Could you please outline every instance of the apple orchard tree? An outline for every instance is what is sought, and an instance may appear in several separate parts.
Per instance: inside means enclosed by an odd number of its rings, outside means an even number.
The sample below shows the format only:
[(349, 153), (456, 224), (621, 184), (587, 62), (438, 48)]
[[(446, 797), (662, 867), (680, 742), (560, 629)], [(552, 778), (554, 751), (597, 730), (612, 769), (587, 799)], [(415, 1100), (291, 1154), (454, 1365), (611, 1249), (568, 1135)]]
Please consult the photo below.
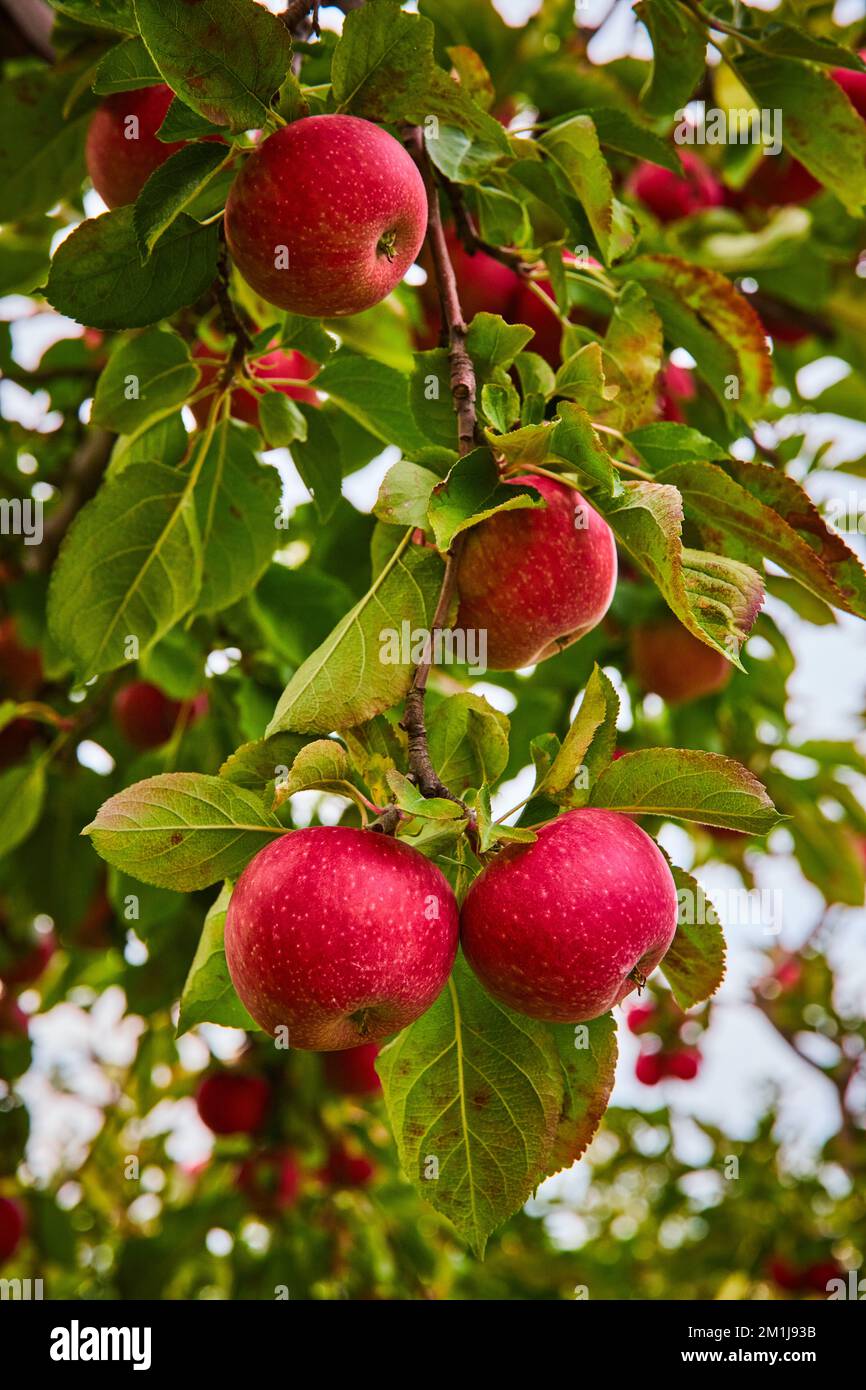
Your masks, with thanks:
[[(580, 1259), (593, 1296), (748, 1296), (763, 1278), (779, 1293), (814, 1293), (859, 1261), (853, 1191), (864, 1182), (863, 1024), (827, 960), (832, 922), (864, 901), (864, 757), (852, 741), (797, 741), (786, 714), (792, 627), (840, 625), (860, 644), (866, 596), (850, 490), (809, 431), (808, 409), (866, 421), (866, 286), (859, 274), (866, 200), (866, 81), (861, 26), (835, 27), (823, 8), (638, 0), (648, 57), (591, 62), (574, 4), (552, 0), (518, 29), (485, 0), (421, 0), (415, 15), (390, 0), (267, 8), (254, 0), (39, 0), (1, 10), (9, 52), (0, 99), (0, 285), (20, 322), (0, 335), (4, 406), (0, 765), (0, 1254), (8, 1269), (45, 1271), (53, 1292), (190, 1297), (206, 1286), (245, 1296), (570, 1294), (576, 1263), (523, 1208), (542, 1182), (580, 1160), (609, 1106), (621, 1020), (639, 1040), (641, 1084), (693, 1081), (726, 957), (721, 922), (759, 935), (753, 999), (765, 1022), (835, 1090), (840, 1122), (822, 1160), (843, 1175), (830, 1192), (815, 1175), (791, 1194), (768, 1108), (750, 1145), (703, 1127), (719, 1191), (697, 1220), (663, 1106), (651, 1149), (640, 1112), (612, 1108), (587, 1160), (594, 1216)], [(98, 1129), (42, 1166), (26, 1151), (30, 1036), (60, 1005), (94, 1015), (118, 994), (134, 1037), (122, 1063), (107, 1056)], [(761, 866), (792, 853), (822, 908), (805, 952), (782, 951), (779, 914), (760, 892)], [(153, 1110), (171, 1100), (191, 1119), (193, 1089), (200, 1118), (218, 1138), (213, 1163), (180, 1164)], [(712, 903), (689, 871), (724, 861), (758, 919)], [(805, 405), (800, 368), (831, 355), (850, 373)], [(371, 512), (352, 505), (354, 475), (385, 459)], [(660, 1223), (679, 1220), (665, 1276), (651, 1263)], [(245, 1032), (229, 1066), (211, 1060), (218, 1027)], [(627, 1243), (615, 1231), (630, 1189), (644, 1194)], [(240, 1236), (227, 1263), (206, 1240), (216, 1225)], [(49, 347), (36, 330), (54, 310)]]

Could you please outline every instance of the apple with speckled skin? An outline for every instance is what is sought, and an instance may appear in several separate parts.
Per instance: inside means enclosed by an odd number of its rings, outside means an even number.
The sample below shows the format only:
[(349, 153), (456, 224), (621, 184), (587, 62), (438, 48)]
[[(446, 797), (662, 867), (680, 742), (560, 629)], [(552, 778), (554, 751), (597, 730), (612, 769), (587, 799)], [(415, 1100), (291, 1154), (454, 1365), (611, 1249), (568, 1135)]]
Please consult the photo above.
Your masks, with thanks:
[(638, 683), (644, 691), (655, 693), (671, 704), (680, 704), (718, 692), (728, 684), (733, 668), (725, 656), (699, 640), (675, 619), (671, 618), (634, 629), (631, 638), (631, 663)]
[(386, 298), (418, 255), (426, 231), (427, 201), (423, 180), (409, 154), (397, 140), (379, 126), (353, 116), (329, 114), (299, 119), (271, 135), (245, 161), (229, 193), (225, 217), (226, 238), (238, 269), (249, 285), (269, 303), (298, 314), (316, 317), (336, 317), (360, 313)]
[(471, 967), (493, 997), (520, 1013), (549, 1022), (574, 1023), (593, 1020), (621, 1001), (658, 965), (671, 944), (677, 924), (677, 894), (671, 871), (656, 843), (626, 815), (602, 809), (586, 808), (565, 813), (540, 828), (535, 843), (508, 845), (476, 879), (465, 899), (461, 914), (461, 945)]
[(0, 1264), (4, 1263), (14, 1255), (27, 1228), (23, 1209), (20, 1204), (12, 1198), (0, 1197)]
[(237, 994), (255, 1021), (270, 1034), (285, 1026), (289, 1046), (304, 1050), (336, 1051), (384, 1039), (418, 1018), (438, 997), (451, 971), (458, 943), (458, 911), (453, 892), (439, 869), (412, 847), (379, 833), (347, 827), (317, 827), (294, 831), (273, 841), (248, 864), (234, 888), (226, 920), (224, 950)]
[(108, 207), (112, 209), (134, 202), (150, 175), (188, 142), (163, 142), (156, 137), (175, 93), (166, 84), (159, 84), (146, 88), (113, 94), (102, 103), (93, 116), (87, 134), (85, 153), (87, 169), (94, 187)]
[(498, 513), (470, 529), (456, 570), (460, 600), (457, 627), (486, 633), (486, 659), (489, 669), (517, 670), (556, 654), (594, 628), (606, 613), (612, 599), (617, 577), (617, 554), (613, 534), (604, 519), (572, 488), (550, 478), (528, 475), (507, 481), (516, 484), (529, 484), (545, 498), (545, 508), (523, 508)]

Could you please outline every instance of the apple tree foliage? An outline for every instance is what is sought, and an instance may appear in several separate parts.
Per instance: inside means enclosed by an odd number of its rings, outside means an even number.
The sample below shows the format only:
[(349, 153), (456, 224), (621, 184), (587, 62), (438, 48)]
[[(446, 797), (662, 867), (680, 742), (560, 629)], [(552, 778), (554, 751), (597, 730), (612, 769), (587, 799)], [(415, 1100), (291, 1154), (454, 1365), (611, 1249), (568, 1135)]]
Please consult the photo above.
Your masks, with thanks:
[[(62, 946), (43, 987), (41, 1008), (119, 987), (147, 1027), (94, 1148), (120, 1156), (130, 1115), (190, 1092), (172, 1037), (207, 1024), (248, 1030), (251, 1050), (283, 1099), (270, 1139), (316, 1153), (335, 1122), (316, 1058), (281, 1053), (257, 1030), (230, 986), (221, 937), (232, 882), (260, 848), (293, 829), (297, 792), (336, 796), (340, 823), (358, 825), (391, 805), (401, 812), (397, 833), (442, 867), (460, 897), (488, 858), (564, 808), (598, 805), (638, 817), (649, 832), (679, 821), (693, 839), (695, 863), (720, 854), (749, 882), (782, 821), (803, 874), (830, 905), (863, 905), (866, 816), (853, 784), (866, 765), (851, 742), (795, 742), (788, 723), (789, 619), (824, 627), (866, 612), (866, 571), (803, 484), (834, 466), (786, 422), (809, 409), (866, 421), (866, 290), (857, 270), (866, 200), (866, 125), (829, 70), (863, 73), (856, 30), (835, 29), (823, 12), (640, 0), (653, 58), (592, 64), (571, 4), (551, 0), (521, 29), (509, 28), (486, 1), (421, 0), (416, 15), (387, 0), (348, 6), (340, 37), (297, 14), (293, 29), (253, 0), (56, 2), (51, 57), (23, 49), (6, 64), (0, 107), (0, 291), (79, 324), (33, 361), (3, 323), (0, 366), (5, 382), (43, 407), (35, 429), (13, 409), (0, 444), (4, 496), (46, 499), (41, 545), (4, 544), (3, 603), (25, 645), (42, 651), (39, 688), (0, 706), (3, 726), (26, 717), (38, 729), (25, 754), (0, 772), (0, 894), (12, 939), (39, 915), (50, 918)], [(560, 1265), (523, 1207), (542, 1181), (580, 1159), (607, 1109), (617, 1057), (613, 1016), (575, 1027), (535, 1022), (495, 1005), (460, 959), (439, 1001), (380, 1054), (379, 1068), (401, 1179), (380, 1121), (349, 1120), (383, 1165), (378, 1218), (312, 1216), (306, 1245), (294, 1236), (293, 1279), (328, 1296), (342, 1285), (333, 1221), (352, 1229), (363, 1274), (415, 1293), (439, 1277), (450, 1292), (561, 1288)], [(412, 283), (357, 318), (322, 322), (272, 309), (230, 267), (220, 229), (227, 190), (256, 133), (328, 111), (357, 115), (417, 144), (457, 230), (551, 289), (561, 338), (557, 367), (532, 349), (533, 328), (483, 309), (467, 324), (477, 420), (474, 450), (459, 453), (448, 345), (419, 347), (428, 308)], [(606, 622), (529, 675), (495, 672), (512, 712), (494, 709), (461, 666), (433, 672), (425, 705), (431, 761), (458, 801), (424, 797), (413, 776), (401, 719), (417, 656), (381, 660), (381, 629), (430, 629), (449, 553), (460, 535), (519, 498), (499, 478), (539, 470), (577, 485), (615, 532), (622, 572)], [(700, 151), (730, 192), (725, 204), (662, 223), (628, 192), (629, 172), (641, 161), (676, 173), (676, 112), (695, 97), (724, 106), (729, 91), (783, 115), (784, 147), (817, 182), (809, 202), (766, 206), (747, 195), (766, 157), (756, 145), (727, 143)], [(163, 81), (175, 94), (160, 136), (189, 142), (151, 175), (134, 205), (85, 216), (84, 138), (98, 102)], [(203, 1267), (181, 1260), (213, 1226), (240, 1222), (245, 1199), (216, 1172), (176, 1178), (160, 1219), (129, 1236), (111, 1279), (121, 1294), (193, 1292)], [(192, 430), (188, 405), (203, 396), (192, 348), (199, 332), (231, 336), (238, 323), (249, 329), (237, 370), (278, 346), (314, 362), (319, 403), (293, 402), (262, 378), (258, 429), (231, 418), (225, 384), (212, 394), (206, 426)], [(644, 702), (631, 665), (631, 633), (668, 613), (732, 667), (720, 694), (681, 705)], [(111, 699), (132, 670), (181, 702), (208, 688), (209, 717), (180, 724), (165, 747), (135, 754), (111, 725)], [(725, 968), (721, 927), (712, 911), (681, 923), (662, 972), (679, 1008), (705, 1014)], [(603, 1284), (616, 1184), (641, 1148), (640, 1121), (613, 1110), (596, 1176), (608, 1206), (586, 1256)], [(515, 1247), (494, 1242), (487, 1274), (444, 1275), (452, 1228), (478, 1254), (506, 1219)], [(691, 354), (693, 389), (675, 419), (657, 417), (669, 354), (676, 348)], [(77, 1236), (44, 1193), (33, 1195), (35, 1237), (63, 1261)], [(342, 484), (389, 449), (393, 458), (371, 516), (351, 505)], [(13, 1087), (0, 1110), (3, 1174), (20, 1162), (27, 1118)], [(805, 403), (799, 368), (825, 354), (845, 360), (850, 374)], [(490, 798), (529, 765), (536, 775), (516, 822), (492, 814)], [(282, 504), (277, 450), (287, 452), (310, 497), (289, 515)], [(284, 1281), (250, 1254), (237, 1277), (252, 1297)], [(26, 1070), (27, 1042), (0, 1040), (11, 1076)], [(87, 740), (111, 754), (109, 773), (76, 755)], [(97, 1227), (106, 1221), (86, 1165), (82, 1177)], [(636, 1240), (629, 1275), (653, 1288)], [(670, 1191), (683, 1176), (667, 1138)], [(435, 1179), (425, 1169), (430, 1152), (449, 1155)], [(795, 775), (778, 750), (809, 759)], [(686, 901), (700, 890), (675, 870)]]

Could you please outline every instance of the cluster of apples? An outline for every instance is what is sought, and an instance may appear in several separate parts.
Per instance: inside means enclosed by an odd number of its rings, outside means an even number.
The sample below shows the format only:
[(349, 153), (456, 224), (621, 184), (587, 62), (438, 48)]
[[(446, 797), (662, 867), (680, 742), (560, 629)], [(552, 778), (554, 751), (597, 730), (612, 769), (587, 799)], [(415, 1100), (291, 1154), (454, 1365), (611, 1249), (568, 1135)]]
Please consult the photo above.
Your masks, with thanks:
[(520, 1013), (551, 1022), (588, 1022), (618, 1003), (659, 963), (675, 934), (677, 895), (668, 865), (654, 842), (626, 815), (588, 808), (565, 813), (541, 828), (534, 843), (509, 845), (480, 873), (460, 909), (441, 870), (408, 844), (371, 831), (344, 827), (315, 827), (278, 838), (251, 861), (235, 885), (226, 922), (225, 951), (234, 986), (251, 1016), (271, 1035), (285, 1029), (289, 1045), (303, 1050), (336, 1051), (383, 1039), (408, 1025), (431, 1006), (447, 982), (460, 941), (469, 964), (491, 995)]
[(630, 1009), (627, 1018), (627, 1026), (632, 1033), (646, 1040), (635, 1064), (635, 1076), (643, 1085), (654, 1086), (667, 1077), (690, 1082), (698, 1075), (703, 1057), (698, 1047), (681, 1043), (680, 1035), (684, 1022), (683, 1016), (670, 999), (641, 1002)]

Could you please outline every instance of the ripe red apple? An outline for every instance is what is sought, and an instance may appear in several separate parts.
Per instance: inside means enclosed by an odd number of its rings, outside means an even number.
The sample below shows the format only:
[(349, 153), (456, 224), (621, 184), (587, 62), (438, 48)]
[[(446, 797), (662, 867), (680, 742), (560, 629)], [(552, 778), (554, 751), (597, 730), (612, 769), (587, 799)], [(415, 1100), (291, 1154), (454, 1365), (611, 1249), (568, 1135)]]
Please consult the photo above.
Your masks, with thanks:
[(316, 827), (280, 836), (257, 855), (241, 874), (230, 901), (225, 930), (226, 957), (235, 989), (252, 1017), (270, 1034), (285, 1025), (290, 1046), (306, 1050), (338, 1050), (389, 1037), (422, 1014), (439, 995), (452, 968), (458, 941), (458, 911), (452, 890), (437, 867), (408, 845), (383, 835), (347, 827)]
[(661, 389), (659, 399), (659, 419), (684, 424), (685, 418), (681, 403), (694, 399), (697, 393), (692, 370), (668, 362), (661, 376)]
[(375, 1061), (380, 1049), (378, 1044), (371, 1043), (337, 1052), (328, 1053), (325, 1057), (325, 1074), (330, 1085), (336, 1090), (348, 1095), (362, 1095), (375, 1093), (381, 1090), (381, 1082), (375, 1068)]
[(331, 317), (356, 314), (377, 304), (394, 289), (418, 254), (426, 231), (427, 201), (422, 178), (405, 148), (381, 127), (353, 116), (329, 114), (300, 119), (278, 130), (247, 157), (229, 193), (225, 217), (226, 236), (239, 271), (257, 293), (274, 305), (302, 315)]
[(195, 723), (208, 712), (208, 695), (204, 691), (193, 700), (184, 702), (173, 700), (151, 682), (135, 681), (123, 687), (117, 692), (112, 705), (112, 714), (116, 726), (125, 739), (135, 747), (143, 750), (159, 747), (170, 739), (181, 716), (186, 716), (188, 724)]
[(631, 656), (632, 668), (639, 684), (644, 691), (656, 693), (671, 704), (682, 703), (720, 691), (730, 679), (732, 667), (724, 656), (695, 637), (675, 619), (670, 618), (631, 631)]
[(184, 147), (185, 141), (166, 143), (158, 139), (156, 135), (174, 95), (170, 86), (160, 84), (150, 87), (110, 95), (98, 108), (90, 123), (85, 148), (87, 170), (95, 188), (110, 209), (134, 202), (150, 175), (173, 154)]
[(215, 1072), (203, 1078), (197, 1090), (196, 1101), (199, 1115), (206, 1126), (216, 1135), (251, 1134), (260, 1129), (265, 1119), (270, 1099), (270, 1086), (265, 1078), (247, 1073)]
[(627, 1024), (629, 1031), (636, 1035), (640, 1035), (650, 1030), (652, 1022), (658, 1012), (654, 1004), (638, 1004), (630, 1009), (627, 1018)]
[(663, 1059), (661, 1053), (641, 1053), (638, 1057), (635, 1064), (635, 1076), (644, 1085), (653, 1086), (659, 1083), (664, 1075)]
[(20, 641), (15, 621), (11, 616), (0, 621), (0, 688), (5, 698), (21, 701), (29, 700), (38, 692), (43, 680), (42, 660), (38, 649), (25, 647)]
[(26, 1229), (26, 1222), (23, 1208), (20, 1203), (13, 1199), (5, 1197), (0, 1197), (0, 1265), (13, 1256), (18, 1247)]
[(723, 205), (724, 189), (714, 172), (691, 150), (683, 149), (677, 151), (683, 170), (681, 177), (660, 165), (644, 162), (637, 165), (627, 180), (626, 191), (639, 201), (663, 223), (668, 223), (694, 214), (704, 209)]
[[(0, 975), (5, 985), (18, 989), (36, 982), (41, 976), (55, 952), (57, 944), (54, 934), (50, 932), (36, 935), (32, 942), (6, 963), (0, 964)], [(2, 957), (5, 961), (5, 950)]]
[[(845, 93), (860, 117), (866, 121), (866, 73), (847, 68), (836, 68), (831, 70), (831, 76), (834, 81)], [(859, 55), (862, 60), (866, 56), (866, 49), (860, 51)]]
[(262, 1152), (248, 1157), (240, 1166), (237, 1177), (237, 1185), (258, 1212), (264, 1215), (275, 1215), (293, 1206), (299, 1195), (301, 1172), (297, 1159), (292, 1150)]
[(677, 895), (670, 869), (655, 842), (627, 816), (611, 811), (589, 808), (566, 812), (540, 828), (535, 843), (509, 845), (483, 870), (468, 892), (461, 913), (461, 941), (465, 956), (485, 987), (497, 999), (521, 1013), (550, 1022), (582, 1022), (598, 1017), (638, 987), (632, 971), (645, 977), (658, 965), (671, 943), (677, 923)]
[(375, 1173), (375, 1164), (363, 1154), (353, 1154), (340, 1142), (336, 1142), (331, 1145), (326, 1163), (318, 1175), (331, 1188), (342, 1187), (346, 1188), (361, 1187), (367, 1185)]
[[(276, 349), (251, 364), (250, 373), (255, 380), (265, 381), (276, 378), (310, 379), (318, 370), (318, 366), (298, 351), (286, 352)], [(233, 417), (260, 430), (259, 405), (261, 396), (244, 384), (232, 389), (230, 412)], [(279, 385), (276, 390), (292, 399), (314, 405), (320, 403), (316, 391), (311, 388)], [(206, 426), (212, 398), (205, 395), (193, 403), (191, 409), (200, 428)], [(208, 364), (199, 368), (200, 376), (197, 391), (216, 383), (220, 368)], [(198, 342), (192, 352), (193, 359), (220, 356), (202, 342)]]
[(693, 1080), (697, 1075), (703, 1058), (697, 1048), (686, 1048), (665, 1055), (664, 1066), (667, 1075), (685, 1081)]
[(498, 513), (470, 530), (456, 570), (460, 602), (457, 626), (486, 632), (488, 668), (507, 670), (522, 668), (556, 654), (596, 626), (609, 608), (616, 582), (617, 560), (614, 536), (606, 522), (574, 489), (552, 479), (533, 475), (507, 480), (512, 484), (529, 483), (544, 497), (547, 507)]

